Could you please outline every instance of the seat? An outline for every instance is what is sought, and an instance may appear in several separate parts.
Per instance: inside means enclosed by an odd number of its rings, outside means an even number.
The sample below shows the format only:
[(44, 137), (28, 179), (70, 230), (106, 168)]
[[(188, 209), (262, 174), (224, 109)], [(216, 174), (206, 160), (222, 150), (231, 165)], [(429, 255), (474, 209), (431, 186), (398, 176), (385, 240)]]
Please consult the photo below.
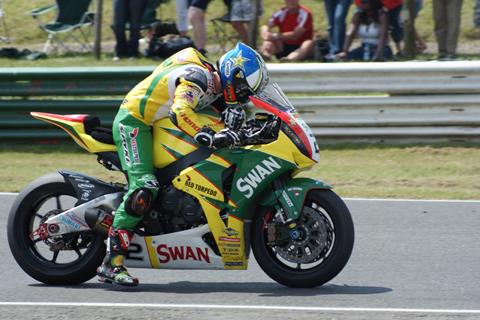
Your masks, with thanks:
[[(35, 9), (28, 14), (37, 20), (39, 27), (49, 35), (45, 43), (42, 51), (48, 53), (51, 46), (57, 54), (60, 48), (67, 52), (71, 52), (75, 51), (71, 44), (66, 41), (71, 41), (80, 46), (80, 51), (92, 51), (92, 46), (89, 42), (89, 37), (91, 33), (94, 22), (94, 14), (87, 11), (92, 0), (56, 0), (56, 4), (51, 5)], [(44, 14), (56, 10), (56, 17), (55, 21), (45, 23), (42, 18)]]

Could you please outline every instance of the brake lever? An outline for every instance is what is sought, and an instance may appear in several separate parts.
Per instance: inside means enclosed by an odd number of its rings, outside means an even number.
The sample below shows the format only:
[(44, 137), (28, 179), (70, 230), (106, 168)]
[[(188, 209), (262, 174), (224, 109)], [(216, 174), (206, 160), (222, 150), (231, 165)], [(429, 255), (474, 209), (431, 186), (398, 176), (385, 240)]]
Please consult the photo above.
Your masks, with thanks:
[(275, 141), (278, 137), (278, 133), (281, 125), (281, 121), (278, 121), (278, 117), (272, 116), (270, 119), (262, 124), (261, 127), (256, 127), (254, 122), (249, 128), (245, 127), (243, 134), (246, 139), (244, 140), (242, 144), (245, 145), (260, 144), (264, 144), (269, 143)]

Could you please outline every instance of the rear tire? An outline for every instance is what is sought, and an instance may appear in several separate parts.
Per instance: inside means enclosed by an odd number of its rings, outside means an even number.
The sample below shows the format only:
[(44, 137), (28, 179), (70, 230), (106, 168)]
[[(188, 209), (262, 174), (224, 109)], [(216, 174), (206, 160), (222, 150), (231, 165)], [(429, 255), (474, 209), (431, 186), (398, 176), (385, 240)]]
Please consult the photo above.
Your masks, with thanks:
[[(10, 211), (7, 224), (8, 242), (12, 253), (19, 266), (28, 274), (35, 279), (46, 284), (55, 285), (74, 285), (82, 283), (90, 279), (96, 275), (96, 269), (101, 263), (105, 254), (106, 247), (102, 236), (89, 230), (75, 234), (69, 234), (44, 240), (36, 239), (33, 234), (38, 224), (50, 217), (74, 206), (78, 200), (74, 190), (70, 183), (66, 182), (60, 174), (56, 173), (41, 177), (30, 184), (16, 198)], [(60, 243), (66, 243), (61, 249), (54, 250)], [(77, 259), (69, 261), (70, 255)], [(50, 206), (55, 208), (49, 210)], [(65, 202), (70, 202), (66, 206)]]
[[(348, 261), (353, 248), (354, 238), (354, 228), (350, 213), (344, 202), (332, 190), (312, 190), (307, 195), (299, 222), (297, 223), (300, 228), (309, 229), (305, 233), (307, 239), (299, 246), (298, 241), (292, 240), (284, 247), (267, 245), (267, 239), (266, 222), (271, 222), (274, 218), (267, 207), (254, 217), (252, 231), (252, 249), (257, 261), (266, 274), (276, 281), (289, 287), (306, 288), (320, 286), (334, 278), (344, 267)], [(315, 248), (311, 243), (320, 243), (319, 248)], [(319, 257), (311, 257), (315, 254)]]

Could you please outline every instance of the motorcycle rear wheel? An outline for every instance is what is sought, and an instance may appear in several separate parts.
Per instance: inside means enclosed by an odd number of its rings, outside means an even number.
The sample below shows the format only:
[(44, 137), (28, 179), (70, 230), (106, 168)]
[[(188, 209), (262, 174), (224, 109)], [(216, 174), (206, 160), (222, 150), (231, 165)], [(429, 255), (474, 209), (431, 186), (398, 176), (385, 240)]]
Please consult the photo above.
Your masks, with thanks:
[(8, 240), (11, 252), (21, 268), (34, 279), (49, 285), (74, 285), (82, 283), (90, 279), (96, 275), (96, 269), (101, 263), (105, 255), (106, 247), (102, 236), (91, 231), (86, 231), (42, 240), (33, 233), (40, 224), (50, 217), (73, 207), (78, 200), (75, 192), (70, 183), (66, 182), (60, 174), (56, 173), (41, 177), (30, 184), (18, 195), (10, 211), (7, 226)]
[(265, 209), (254, 217), (252, 232), (252, 249), (257, 261), (266, 274), (276, 281), (286, 286), (300, 288), (309, 288), (322, 285), (334, 278), (344, 267), (348, 261), (353, 249), (354, 237), (354, 228), (350, 213), (344, 202), (332, 190), (312, 190), (307, 195), (301, 215), (297, 222), (297, 234), (303, 234), (303, 238), (291, 239), (285, 246), (269, 245), (267, 238), (267, 223), (275, 222), (275, 218), (269, 209)]

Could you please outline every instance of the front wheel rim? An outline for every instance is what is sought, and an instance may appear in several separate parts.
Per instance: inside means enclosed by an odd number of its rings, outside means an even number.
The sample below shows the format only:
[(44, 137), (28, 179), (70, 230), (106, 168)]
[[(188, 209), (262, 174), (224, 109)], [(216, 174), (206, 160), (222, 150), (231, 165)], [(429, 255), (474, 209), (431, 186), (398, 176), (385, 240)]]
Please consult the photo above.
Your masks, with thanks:
[[(281, 266), (294, 271), (305, 271), (317, 268), (325, 263), (330, 256), (336, 243), (335, 228), (332, 219), (328, 213), (329, 212), (314, 201), (305, 205), (302, 210), (302, 214), (297, 223), (296, 229), (300, 234), (299, 238), (295, 239), (290, 239), (285, 245), (268, 246), (265, 241), (265, 245), (269, 254), (274, 261)], [(273, 218), (272, 222), (275, 222), (275, 218)], [(264, 238), (266, 242), (266, 236)]]

